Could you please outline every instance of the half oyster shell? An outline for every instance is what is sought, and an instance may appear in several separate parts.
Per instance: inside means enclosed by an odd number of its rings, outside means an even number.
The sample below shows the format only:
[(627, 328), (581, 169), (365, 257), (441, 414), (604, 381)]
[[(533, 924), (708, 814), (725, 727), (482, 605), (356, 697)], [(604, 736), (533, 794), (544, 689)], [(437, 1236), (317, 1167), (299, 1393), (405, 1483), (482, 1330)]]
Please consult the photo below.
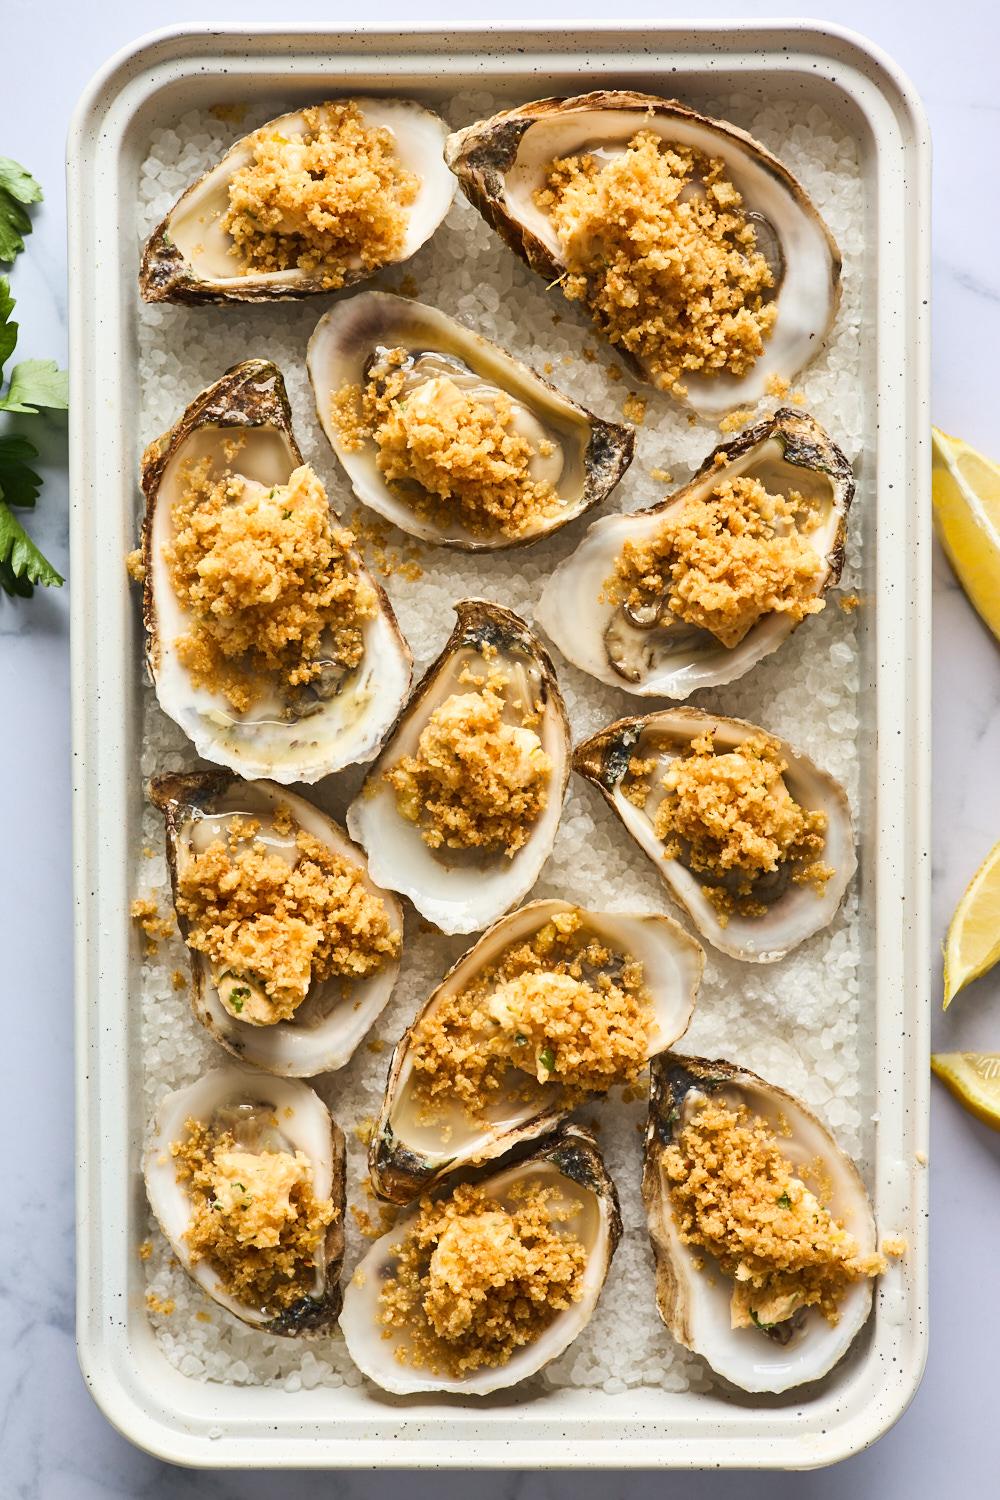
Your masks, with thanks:
[(435, 1103), (435, 1122), (424, 1123), (414, 1089), (413, 1057), (416, 1031), (442, 1004), (465, 991), (483, 969), (496, 964), (509, 947), (531, 941), (556, 915), (573, 914), (582, 919), (582, 931), (610, 949), (607, 966), (591, 974), (585, 964), (583, 979), (597, 981), (603, 973), (615, 979), (629, 958), (643, 964), (643, 983), (651, 998), (655, 1021), (648, 1039), (648, 1057), (674, 1044), (687, 1030), (694, 1008), (704, 963), (704, 950), (671, 918), (661, 914), (588, 912), (561, 900), (534, 901), (493, 925), (455, 965), (431, 996), (394, 1049), (383, 1103), (368, 1150), (372, 1184), (381, 1197), (404, 1204), (463, 1165), (487, 1161), (549, 1130), (576, 1106), (566, 1102), (565, 1090), (557, 1083), (539, 1083), (532, 1072), (512, 1068), (509, 1086), (485, 1112), (488, 1123), (470, 1121), (458, 1100)]
[(838, 1303), (839, 1321), (832, 1327), (814, 1306), (800, 1311), (771, 1333), (755, 1328), (732, 1328), (730, 1308), (733, 1280), (703, 1248), (682, 1244), (662, 1161), (663, 1153), (688, 1122), (693, 1105), (708, 1096), (721, 1098), (730, 1109), (745, 1104), (752, 1114), (765, 1120), (779, 1138), (781, 1151), (795, 1169), (823, 1182), (823, 1204), (856, 1240), (863, 1256), (876, 1252), (876, 1229), (866, 1190), (855, 1165), (836, 1144), (829, 1131), (800, 1100), (729, 1062), (666, 1053), (653, 1060), (642, 1189), (656, 1265), (656, 1300), (661, 1317), (675, 1339), (707, 1360), (716, 1372), (749, 1392), (780, 1392), (824, 1376), (845, 1353), (870, 1314), (873, 1282), (861, 1276)]
[(567, 1126), (550, 1136), (535, 1153), (479, 1181), (491, 1196), (512, 1211), (518, 1202), (510, 1190), (527, 1183), (558, 1189), (549, 1211), (577, 1208), (569, 1221), (550, 1220), (552, 1230), (574, 1233), (587, 1252), (580, 1300), (561, 1310), (535, 1340), (516, 1349), (504, 1365), (484, 1365), (464, 1375), (451, 1376), (399, 1359), (411, 1350), (408, 1329), (384, 1329), (377, 1321), (380, 1292), (397, 1271), (399, 1249), (407, 1229), (418, 1216), (419, 1206), (399, 1218), (392, 1229), (375, 1243), (357, 1268), (346, 1292), (340, 1322), (352, 1359), (363, 1372), (389, 1392), (401, 1394), (430, 1390), (479, 1395), (515, 1384), (538, 1371), (564, 1351), (583, 1329), (595, 1308), (622, 1231), (617, 1192), (591, 1134), (578, 1126)]
[[(229, 208), (229, 185), (235, 173), (254, 162), (253, 143), (258, 136), (276, 134), (292, 139), (309, 133), (302, 110), (280, 116), (237, 142), (218, 163), (188, 188), (150, 237), (144, 248), (139, 279), (142, 296), (147, 302), (226, 303), (296, 299), (331, 291), (329, 267), (301, 268), (242, 274), (239, 258), (230, 253), (235, 241), (219, 224)], [(422, 178), (414, 202), (409, 206), (403, 248), (391, 263), (408, 260), (433, 233), (451, 206), (455, 187), (440, 157), (448, 129), (440, 118), (412, 100), (361, 98), (330, 102), (335, 105), (351, 102), (358, 107), (366, 128), (386, 128), (394, 135), (400, 166)], [(365, 267), (357, 256), (341, 284), (349, 285), (375, 274), (380, 267)], [(319, 105), (321, 116), (330, 104)]]
[[(206, 1073), (192, 1085), (166, 1095), (158, 1109), (145, 1159), (145, 1177), (150, 1206), (182, 1266), (207, 1295), (252, 1327), (275, 1336), (325, 1335), (336, 1322), (343, 1299), (339, 1281), (344, 1256), (345, 1158), (344, 1135), (314, 1091), (299, 1081), (270, 1078), (235, 1063)], [(231, 1130), (240, 1150), (254, 1155), (273, 1151), (304, 1152), (312, 1166), (312, 1192), (318, 1200), (333, 1199), (335, 1214), (315, 1255), (315, 1284), (309, 1295), (281, 1312), (240, 1301), (225, 1290), (219, 1274), (207, 1257), (193, 1263), (185, 1235), (192, 1218), (191, 1202), (184, 1182), (177, 1180), (176, 1160), (170, 1153), (171, 1144), (183, 1141), (188, 1119), (221, 1130)]]
[(161, 707), (188, 735), (200, 755), (250, 778), (270, 777), (280, 782), (312, 782), (348, 764), (371, 759), (407, 696), (413, 659), (384, 592), (371, 577), (357, 551), (350, 550), (351, 568), (376, 592), (377, 612), (363, 622), (363, 656), (358, 666), (349, 672), (334, 664), (291, 702), (276, 679), (262, 682), (262, 695), (245, 714), (238, 713), (221, 692), (193, 686), (175, 644), (191, 626), (191, 613), (177, 600), (163, 552), (174, 535), (173, 511), (189, 464), (209, 459), (212, 479), (230, 470), (262, 489), (285, 484), (302, 461), (291, 427), (291, 414), (280, 370), (268, 361), (250, 360), (235, 366), (191, 403), (173, 428), (149, 445), (143, 456), (142, 485), (148, 502), (143, 524), (144, 618), (147, 633), (146, 658)]
[[(507, 111), (448, 136), (444, 156), (469, 199), (515, 254), (550, 283), (560, 280), (568, 271), (550, 216), (534, 204), (532, 193), (544, 186), (544, 167), (554, 159), (590, 153), (603, 163), (622, 153), (637, 130), (650, 130), (668, 142), (694, 147), (708, 158), (722, 158), (728, 178), (741, 195), (747, 217), (754, 223), (758, 248), (768, 261), (777, 287), (778, 318), (763, 350), (746, 376), (685, 374), (688, 402), (700, 416), (714, 420), (741, 403), (753, 404), (766, 394), (769, 377), (791, 378), (819, 353), (833, 323), (840, 297), (841, 256), (831, 234), (797, 179), (765, 147), (737, 127), (700, 114), (677, 101), (626, 90), (610, 90), (568, 98), (549, 98)], [(615, 345), (636, 376), (649, 379), (641, 359)]]
[[(400, 958), (386, 958), (381, 967), (365, 979), (350, 981), (336, 977), (314, 984), (291, 1018), (264, 1025), (244, 1022), (223, 1003), (211, 960), (203, 952), (190, 948), (192, 1007), (195, 1017), (224, 1048), (240, 1060), (282, 1077), (311, 1077), (344, 1066), (387, 1003), (399, 972)], [(294, 837), (278, 837), (272, 826), (277, 806), (286, 806), (299, 827), (356, 868), (366, 891), (383, 901), (392, 930), (402, 933), (403, 913), (393, 894), (376, 886), (368, 875), (364, 853), (331, 818), (303, 798), (267, 781), (245, 782), (227, 770), (155, 776), (149, 784), (149, 799), (160, 809), (166, 822), (167, 856), (176, 907), (179, 870), (214, 839), (224, 837), (234, 815), (256, 818), (270, 851), (288, 852), (290, 866), (295, 861)], [(182, 937), (187, 938), (187, 921), (177, 916)]]
[(817, 598), (838, 582), (843, 567), (847, 517), (856, 486), (846, 457), (816, 421), (804, 413), (785, 408), (710, 452), (689, 484), (653, 507), (630, 514), (607, 516), (594, 523), (575, 552), (561, 563), (548, 581), (535, 611), (535, 618), (567, 659), (603, 682), (639, 695), (682, 699), (698, 689), (733, 682), (781, 644), (798, 625), (792, 614), (775, 610), (762, 616), (735, 646), (727, 647), (708, 630), (683, 621), (669, 609), (669, 590), (656, 605), (638, 611), (612, 598), (607, 586), (615, 574), (615, 562), (627, 539), (649, 540), (691, 500), (707, 499), (721, 482), (742, 477), (758, 480), (770, 494), (785, 496), (796, 490), (810, 506), (815, 527), (801, 534), (823, 561), (809, 588)]
[[(782, 777), (792, 798), (805, 810), (826, 814), (822, 860), (835, 870), (820, 895), (810, 884), (794, 884), (785, 865), (755, 882), (753, 897), (767, 906), (766, 914), (756, 917), (730, 913), (725, 929), (719, 925), (717, 910), (704, 893), (703, 880), (679, 859), (670, 857), (654, 831), (654, 817), (664, 794), (661, 774), (691, 741), (711, 731), (717, 754), (735, 750), (753, 736), (777, 737), (748, 722), (684, 706), (642, 717), (619, 720), (577, 746), (572, 767), (596, 786), (635, 840), (654, 863), (671, 896), (684, 909), (703, 938), (721, 951), (748, 962), (774, 963), (832, 920), (857, 866), (852, 821), (847, 795), (838, 782), (786, 742), (778, 739), (780, 757), (788, 763)], [(638, 776), (629, 771), (631, 761), (656, 761), (657, 769)]]
[[(365, 292), (340, 302), (320, 320), (309, 343), (308, 358), (319, 420), (359, 499), (405, 531), (428, 541), (469, 552), (526, 545), (554, 531), (605, 499), (624, 474), (634, 453), (634, 431), (626, 425), (607, 422), (585, 410), (508, 353), (433, 307), (381, 292)], [(491, 406), (499, 389), (515, 402), (512, 430), (537, 447), (529, 469), (534, 480), (548, 479), (558, 495), (559, 510), (539, 517), (518, 534), (472, 532), (457, 516), (443, 522), (436, 512), (457, 509), (452, 501), (435, 501), (436, 513), (418, 514), (413, 505), (428, 493), (416, 486), (411, 503), (397, 485), (389, 486), (378, 466), (378, 445), (369, 438), (359, 450), (346, 446), (331, 415), (331, 397), (346, 386), (364, 386), (379, 353), (404, 348), (412, 361), (405, 369), (408, 391), (442, 376), (480, 404)], [(545, 458), (536, 450), (540, 441), (553, 444), (555, 453)]]
[[(466, 599), (454, 605), (458, 620), (451, 636), (415, 690), (346, 816), (348, 830), (367, 850), (372, 879), (408, 897), (423, 916), (449, 934), (480, 930), (518, 903), (534, 883), (554, 843), (569, 773), (570, 734), (567, 716), (550, 658), (518, 615), (488, 600)], [(530, 827), (526, 840), (510, 857), (505, 849), (433, 848), (422, 838), (421, 824), (403, 817), (398, 809), (396, 793), (384, 775), (404, 757), (415, 755), (422, 730), (447, 698), (470, 691), (460, 680), (465, 669), (484, 675), (498, 668), (508, 676), (503, 720), (518, 727), (534, 709), (539, 717), (535, 727), (542, 749), (553, 761), (546, 788), (546, 803)]]

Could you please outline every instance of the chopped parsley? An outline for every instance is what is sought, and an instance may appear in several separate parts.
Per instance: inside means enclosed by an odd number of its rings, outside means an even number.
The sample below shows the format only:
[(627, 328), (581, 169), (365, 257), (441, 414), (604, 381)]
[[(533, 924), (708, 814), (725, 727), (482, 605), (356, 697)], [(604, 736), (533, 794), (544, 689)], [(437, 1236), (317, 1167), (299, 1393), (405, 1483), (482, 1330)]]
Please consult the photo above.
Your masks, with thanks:
[(792, 1203), (787, 1192), (788, 1191), (783, 1191), (776, 1201), (778, 1206), (784, 1209), (792, 1209)]
[(540, 1053), (540, 1061), (547, 1071), (551, 1073), (555, 1071), (555, 1054), (551, 1046), (547, 1044)]
[(767, 1331), (772, 1329), (777, 1325), (774, 1323), (767, 1323), (760, 1321), (755, 1311), (751, 1307), (750, 1312), (750, 1316), (755, 1326), (762, 1331)]

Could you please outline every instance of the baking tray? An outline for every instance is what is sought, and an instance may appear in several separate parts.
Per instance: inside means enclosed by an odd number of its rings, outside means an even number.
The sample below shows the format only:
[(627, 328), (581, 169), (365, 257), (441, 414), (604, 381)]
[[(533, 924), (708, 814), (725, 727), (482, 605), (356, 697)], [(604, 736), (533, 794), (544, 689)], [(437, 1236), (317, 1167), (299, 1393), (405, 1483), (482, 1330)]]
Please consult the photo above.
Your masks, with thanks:
[[(78, 1349), (84, 1377), (103, 1413), (131, 1441), (168, 1461), (202, 1467), (816, 1467), (873, 1443), (903, 1412), (919, 1383), (926, 1352), (926, 1183), (929, 962), (929, 139), (920, 103), (894, 64), (870, 44), (838, 27), (782, 21), (531, 26), (391, 32), (279, 27), (184, 27), (156, 32), (116, 56), (91, 84), (74, 117), (68, 144), (70, 287), (78, 1219)], [(632, 87), (696, 102), (726, 89), (817, 102), (855, 136), (863, 171), (867, 257), (862, 328), (865, 439), (858, 472), (864, 570), (860, 649), (862, 997), (859, 1045), (869, 1184), (880, 1226), (905, 1232), (909, 1251), (877, 1284), (875, 1317), (843, 1363), (820, 1383), (782, 1397), (562, 1388), (526, 1399), (511, 1391), (463, 1405), (438, 1397), (395, 1398), (363, 1387), (300, 1391), (204, 1384), (183, 1377), (161, 1356), (147, 1317), (138, 1242), (144, 1237), (146, 1208), (140, 1168), (143, 1129), (134, 948), (129, 934), (130, 862), (141, 804), (138, 703), (141, 626), (122, 562), (133, 541), (137, 473), (135, 184), (150, 132), (196, 107), (243, 98), (256, 79), (301, 99), (392, 90), (416, 97), (478, 86), (529, 98), (601, 87)]]

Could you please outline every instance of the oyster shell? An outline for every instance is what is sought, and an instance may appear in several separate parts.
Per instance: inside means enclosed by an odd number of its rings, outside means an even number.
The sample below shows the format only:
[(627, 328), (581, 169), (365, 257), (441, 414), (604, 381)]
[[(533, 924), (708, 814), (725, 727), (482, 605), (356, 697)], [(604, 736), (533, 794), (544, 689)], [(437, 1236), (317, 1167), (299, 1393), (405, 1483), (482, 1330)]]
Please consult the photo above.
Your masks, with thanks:
[[(570, 734), (566, 712), (549, 657), (518, 615), (488, 600), (470, 599), (456, 603), (457, 624), (441, 653), (422, 678), (346, 816), (348, 831), (367, 851), (372, 879), (407, 896), (422, 914), (448, 934), (480, 930), (515, 905), (533, 885), (551, 849), (558, 826), (569, 770)], [(420, 734), (432, 716), (450, 696), (469, 691), (459, 680), (466, 666), (484, 674), (498, 667), (508, 675), (504, 720), (520, 726), (526, 711), (539, 704), (541, 721), (535, 726), (542, 749), (554, 761), (546, 789), (546, 804), (532, 824), (526, 840), (510, 857), (505, 850), (431, 848), (422, 836), (420, 824), (404, 818), (398, 810), (396, 794), (383, 773), (417, 750)]]
[[(544, 185), (543, 169), (551, 160), (585, 153), (598, 154), (602, 163), (621, 153), (638, 129), (652, 130), (664, 140), (694, 147), (708, 157), (724, 160), (727, 177), (742, 196), (746, 216), (754, 222), (758, 248), (768, 261), (776, 284), (779, 311), (775, 326), (750, 372), (739, 378), (723, 372), (708, 378), (686, 371), (687, 401), (700, 416), (714, 420), (740, 403), (753, 403), (766, 394), (768, 377), (792, 378), (820, 351), (832, 325), (840, 299), (841, 257), (832, 236), (799, 182), (765, 147), (737, 127), (702, 115), (679, 102), (626, 90), (611, 90), (574, 97), (546, 99), (509, 110), (449, 135), (444, 159), (459, 178), (464, 193), (515, 254), (550, 283), (560, 280), (568, 270), (549, 216), (533, 202), (532, 193)], [(637, 378), (649, 379), (642, 361), (617, 344), (616, 348)]]
[[(277, 133), (293, 139), (308, 133), (303, 111), (295, 111), (271, 121), (237, 142), (216, 165), (189, 187), (146, 242), (139, 277), (142, 296), (148, 302), (231, 303), (302, 298), (331, 290), (328, 266), (308, 271), (301, 268), (241, 274), (239, 259), (230, 253), (234, 240), (218, 223), (229, 209), (229, 185), (234, 174), (254, 161), (253, 143), (258, 134)], [(408, 260), (433, 233), (450, 208), (456, 187), (440, 157), (448, 128), (439, 117), (411, 100), (360, 98), (350, 101), (357, 105), (367, 128), (386, 128), (394, 134), (401, 166), (422, 178), (414, 203), (410, 204), (403, 248), (391, 263)], [(358, 259), (341, 284), (349, 285), (377, 273), (378, 267), (365, 268)]]
[[(427, 541), (468, 551), (490, 550), (525, 545), (554, 531), (605, 499), (624, 474), (634, 452), (634, 431), (628, 426), (607, 422), (585, 410), (502, 349), (431, 306), (381, 292), (365, 292), (340, 302), (320, 320), (309, 344), (308, 357), (319, 420), (359, 499), (402, 529)], [(560, 507), (553, 515), (541, 516), (522, 532), (510, 537), (499, 530), (486, 536), (472, 531), (456, 517), (443, 524), (436, 515), (420, 516), (395, 485), (390, 488), (377, 464), (378, 448), (371, 438), (359, 450), (346, 447), (331, 416), (330, 397), (345, 386), (364, 385), (379, 351), (405, 348), (412, 361), (405, 374), (413, 389), (442, 376), (481, 403), (490, 406), (499, 388), (515, 402), (513, 430), (537, 448), (530, 469), (532, 479), (550, 481), (559, 497)], [(555, 453), (544, 458), (537, 450), (540, 439), (555, 445)], [(441, 501), (439, 507), (447, 511), (451, 502)]]
[(862, 1256), (876, 1252), (876, 1229), (867, 1193), (855, 1165), (836, 1144), (828, 1130), (800, 1100), (731, 1063), (666, 1053), (653, 1060), (642, 1189), (656, 1265), (656, 1297), (660, 1315), (675, 1339), (707, 1360), (716, 1372), (749, 1392), (780, 1392), (821, 1377), (843, 1356), (870, 1314), (873, 1282), (865, 1276), (854, 1282), (838, 1305), (839, 1321), (831, 1327), (815, 1306), (804, 1309), (770, 1333), (754, 1328), (731, 1328), (730, 1304), (733, 1282), (704, 1249), (681, 1243), (662, 1163), (663, 1150), (686, 1125), (695, 1100), (720, 1095), (730, 1108), (743, 1104), (770, 1124), (780, 1140), (781, 1152), (797, 1170), (809, 1170), (814, 1181), (823, 1175), (830, 1185), (823, 1204), (857, 1241)]
[(797, 490), (810, 505), (818, 525), (803, 534), (824, 564), (812, 581), (811, 592), (818, 597), (838, 582), (843, 567), (847, 517), (855, 488), (852, 471), (844, 454), (811, 416), (785, 408), (712, 451), (688, 484), (655, 506), (631, 514), (607, 516), (594, 523), (574, 553), (560, 564), (546, 584), (534, 617), (568, 660), (602, 681), (639, 695), (682, 699), (698, 689), (733, 682), (790, 636), (797, 623), (792, 615), (777, 610), (763, 615), (733, 648), (725, 646), (711, 632), (681, 620), (669, 609), (669, 591), (655, 607), (637, 611), (611, 598), (606, 587), (626, 539), (647, 540), (655, 536), (666, 518), (677, 514), (689, 500), (708, 497), (722, 481), (745, 477), (759, 480), (770, 494), (786, 495)]
[(670, 1046), (687, 1030), (694, 1008), (704, 963), (703, 948), (672, 919), (663, 915), (588, 912), (559, 899), (532, 902), (493, 925), (453, 967), (419, 1013), (394, 1050), (383, 1102), (369, 1148), (369, 1169), (376, 1192), (392, 1201), (405, 1203), (463, 1165), (489, 1160), (551, 1129), (575, 1107), (559, 1084), (538, 1082), (531, 1071), (514, 1070), (517, 1098), (501, 1097), (486, 1110), (488, 1125), (469, 1120), (456, 1099), (431, 1123), (422, 1123), (420, 1102), (413, 1095), (414, 1032), (441, 1004), (464, 991), (483, 968), (496, 963), (509, 946), (529, 941), (558, 914), (577, 914), (585, 929), (612, 950), (605, 973), (612, 977), (619, 973), (627, 956), (643, 963), (643, 982), (651, 997), (656, 1022), (647, 1042), (649, 1057)]
[[(309, 1077), (344, 1066), (387, 1003), (399, 972), (399, 958), (386, 958), (381, 967), (365, 979), (343, 982), (336, 977), (314, 984), (291, 1018), (268, 1024), (252, 1024), (238, 1018), (220, 997), (220, 981), (207, 954), (190, 948), (192, 1009), (196, 1018), (224, 1048), (240, 1060), (282, 1077)], [(214, 838), (222, 837), (236, 813), (257, 819), (271, 852), (280, 852), (295, 864), (294, 836), (279, 837), (273, 829), (273, 815), (279, 804), (286, 806), (299, 826), (357, 869), (367, 891), (383, 901), (392, 930), (402, 933), (402, 911), (393, 894), (376, 886), (368, 875), (364, 853), (332, 819), (304, 799), (270, 782), (245, 782), (228, 771), (160, 775), (149, 783), (149, 798), (165, 816), (167, 852), (175, 904), (179, 869)], [(187, 937), (187, 921), (177, 916), (182, 937)], [(229, 974), (229, 980), (247, 984), (246, 977)]]
[[(711, 730), (717, 754), (734, 750), (749, 737), (768, 733), (752, 723), (683, 706), (642, 717), (619, 720), (580, 744), (573, 754), (573, 768), (597, 787), (637, 843), (652, 860), (672, 897), (688, 914), (701, 936), (722, 952), (753, 963), (775, 962), (832, 920), (857, 866), (852, 821), (847, 795), (838, 782), (786, 742), (779, 740), (781, 758), (788, 762), (782, 777), (793, 799), (806, 810), (826, 813), (822, 860), (835, 870), (822, 892), (787, 879), (784, 866), (756, 881), (752, 895), (768, 907), (766, 914), (754, 917), (731, 913), (726, 928), (719, 926), (717, 911), (704, 893), (702, 879), (677, 858), (669, 857), (652, 824), (662, 795), (662, 772), (690, 741)], [(634, 778), (628, 769), (631, 760), (656, 760), (660, 769)], [(637, 782), (649, 783), (649, 792), (641, 802), (634, 800)]]
[[(344, 1135), (314, 1091), (299, 1081), (269, 1077), (235, 1063), (211, 1071), (189, 1086), (168, 1094), (158, 1109), (145, 1159), (145, 1177), (150, 1206), (181, 1264), (203, 1291), (242, 1321), (273, 1336), (324, 1335), (336, 1322), (343, 1299), (339, 1282), (344, 1256), (345, 1162)], [(179, 1183), (170, 1144), (183, 1140), (188, 1119), (233, 1132), (239, 1149), (254, 1154), (271, 1151), (303, 1151), (312, 1164), (312, 1192), (317, 1199), (332, 1199), (336, 1212), (315, 1255), (316, 1276), (314, 1290), (294, 1305), (278, 1312), (238, 1300), (225, 1290), (218, 1272), (206, 1257), (193, 1264), (185, 1235), (191, 1220), (191, 1203), (183, 1181)]]
[[(388, 1391), (399, 1394), (432, 1390), (481, 1395), (522, 1381), (562, 1353), (582, 1330), (593, 1313), (622, 1231), (617, 1192), (591, 1134), (578, 1126), (566, 1126), (548, 1138), (533, 1154), (480, 1180), (491, 1196), (511, 1209), (510, 1189), (525, 1181), (559, 1189), (551, 1208), (580, 1206), (565, 1228), (578, 1237), (587, 1252), (581, 1299), (558, 1313), (537, 1339), (515, 1350), (505, 1365), (481, 1367), (463, 1376), (453, 1376), (400, 1362), (397, 1351), (409, 1347), (407, 1329), (384, 1330), (377, 1322), (379, 1292), (396, 1271), (398, 1246), (419, 1211), (418, 1207), (400, 1217), (390, 1232), (379, 1239), (364, 1257), (346, 1290), (340, 1322), (352, 1359), (364, 1373)], [(558, 1233), (559, 1220), (551, 1223)]]
[(280, 371), (268, 361), (250, 360), (234, 367), (192, 402), (172, 429), (148, 446), (143, 457), (142, 481), (148, 504), (143, 525), (144, 619), (147, 633), (146, 658), (161, 707), (188, 735), (200, 755), (250, 778), (270, 777), (280, 782), (312, 782), (351, 763), (371, 759), (405, 699), (410, 683), (412, 658), (384, 591), (373, 581), (356, 550), (350, 553), (353, 568), (376, 592), (377, 614), (363, 622), (364, 655), (358, 666), (349, 671), (330, 663), (329, 670), (291, 702), (276, 679), (265, 683), (263, 695), (244, 715), (236, 711), (222, 693), (194, 686), (177, 653), (176, 642), (191, 625), (191, 613), (177, 600), (162, 551), (174, 534), (172, 512), (188, 462), (210, 459), (213, 477), (232, 469), (261, 489), (285, 483), (302, 461), (291, 427), (291, 413)]

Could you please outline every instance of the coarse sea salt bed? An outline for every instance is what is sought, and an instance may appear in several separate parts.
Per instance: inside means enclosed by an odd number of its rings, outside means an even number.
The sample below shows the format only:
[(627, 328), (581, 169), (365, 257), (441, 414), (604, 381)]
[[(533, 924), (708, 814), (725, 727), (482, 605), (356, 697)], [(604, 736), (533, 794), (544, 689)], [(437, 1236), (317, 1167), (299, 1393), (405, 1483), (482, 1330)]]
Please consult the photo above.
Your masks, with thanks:
[[(861, 1150), (857, 1037), (859, 944), (857, 898), (852, 889), (834, 921), (778, 965), (749, 967), (709, 949), (696, 1013), (680, 1050), (733, 1060), (805, 1099), (854, 1157)], [(616, 353), (595, 338), (580, 304), (568, 302), (522, 266), (460, 194), (434, 237), (410, 262), (372, 283), (392, 290), (412, 276), (419, 296), (505, 347), (601, 416), (617, 420), (631, 385), (607, 376)], [(645, 1100), (616, 1091), (578, 1113), (599, 1127), (598, 1142), (620, 1193), (624, 1235), (590, 1325), (563, 1355), (523, 1389), (573, 1385), (622, 1392), (641, 1384), (673, 1392), (710, 1389), (715, 1378), (702, 1361), (673, 1342), (655, 1311), (652, 1259), (639, 1190)], [(359, 510), (317, 423), (304, 357), (309, 334), (334, 298), (318, 297), (304, 303), (233, 307), (141, 306), (138, 361), (144, 443), (172, 425), (188, 402), (232, 365), (251, 356), (272, 359), (285, 374), (299, 444), (343, 515)], [(854, 461), (862, 441), (859, 326), (862, 187), (855, 144), (819, 107), (731, 96), (707, 109), (748, 129), (798, 175), (839, 243), (844, 259), (843, 296), (835, 328), (823, 353), (795, 382), (809, 410)], [(699, 706), (752, 720), (790, 740), (840, 780), (857, 806), (857, 661), (853, 617), (831, 603), (735, 685), (695, 695)], [(194, 1288), (150, 1217), (146, 1284), (159, 1347), (179, 1372), (194, 1379), (299, 1389), (364, 1383), (337, 1336), (305, 1344), (253, 1332)], [(453, 601), (468, 596), (489, 596), (532, 621), (534, 605), (552, 568), (578, 544), (592, 515), (529, 549), (475, 558), (423, 547), (381, 524), (368, 561), (383, 573), (401, 559), (419, 562), (419, 579), (394, 570), (384, 581), (420, 673), (439, 651), (451, 629)], [(407, 916), (403, 970), (390, 1003), (348, 1067), (312, 1082), (348, 1136), (348, 1204), (379, 1220), (366, 1185), (365, 1126), (378, 1110), (392, 1047), (448, 967), (475, 939), (421, 934), (412, 909)], [(593, 789), (573, 777), (555, 846), (531, 897), (559, 896), (599, 910), (674, 911), (651, 865)], [(172, 988), (172, 971), (187, 971), (186, 951), (176, 936), (142, 965), (144, 1116), (148, 1125), (164, 1093), (189, 1083), (227, 1057), (192, 1018), (186, 993)], [(136, 229), (140, 245), (184, 189), (245, 132), (282, 111), (277, 99), (233, 124), (196, 111), (154, 134), (140, 176)], [(644, 387), (647, 404), (635, 461), (604, 510), (632, 511), (658, 501), (669, 487), (649, 471), (666, 470), (682, 484), (720, 437), (717, 429), (695, 421), (665, 396)], [(660, 707), (598, 683), (556, 657), (575, 742), (621, 716)], [(190, 744), (145, 690), (142, 776), (199, 765)], [(161, 913), (171, 910), (161, 819), (146, 805), (134, 893), (157, 897)], [(466, 91), (439, 106), (453, 129), (517, 102)], [(340, 818), (364, 773), (356, 767), (304, 792)], [(349, 1210), (345, 1279), (369, 1245)], [(857, 524), (849, 535), (843, 591), (857, 587)], [(759, 416), (779, 404), (768, 397), (756, 408)]]

